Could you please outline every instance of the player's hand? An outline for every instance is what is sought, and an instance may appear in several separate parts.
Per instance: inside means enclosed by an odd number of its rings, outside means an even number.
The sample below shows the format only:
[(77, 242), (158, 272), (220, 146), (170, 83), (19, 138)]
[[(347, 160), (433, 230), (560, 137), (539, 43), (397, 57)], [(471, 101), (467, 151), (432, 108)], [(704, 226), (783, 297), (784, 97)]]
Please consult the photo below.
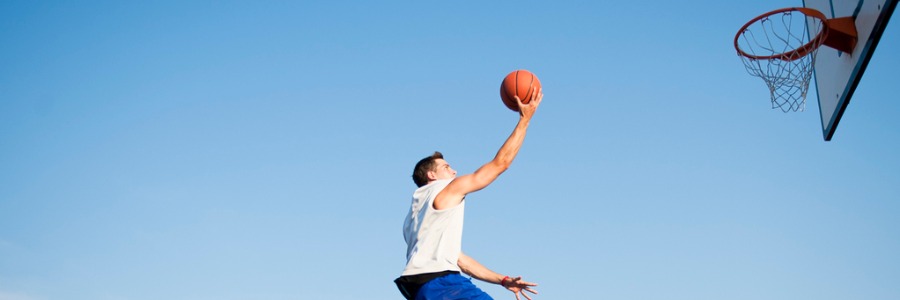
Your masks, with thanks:
[(537, 294), (537, 291), (531, 288), (538, 285), (534, 283), (523, 281), (521, 276), (517, 277), (512, 277), (507, 281), (502, 282), (502, 285), (508, 290), (512, 291), (515, 295), (517, 300), (521, 300), (519, 296), (520, 294), (529, 300), (533, 299), (524, 291), (528, 291), (532, 294)]
[(532, 117), (543, 98), (542, 88), (532, 90), (531, 101), (527, 104), (522, 103), (521, 99), (516, 95), (514, 97), (518, 104), (520, 115), (521, 117), (530, 119)]

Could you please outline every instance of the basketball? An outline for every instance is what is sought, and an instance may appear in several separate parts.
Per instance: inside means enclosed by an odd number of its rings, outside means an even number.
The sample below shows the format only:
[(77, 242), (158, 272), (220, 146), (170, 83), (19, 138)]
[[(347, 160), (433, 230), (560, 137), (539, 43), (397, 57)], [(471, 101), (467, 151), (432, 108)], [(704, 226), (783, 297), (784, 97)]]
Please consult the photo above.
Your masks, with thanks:
[(532, 92), (541, 88), (540, 82), (534, 74), (526, 70), (516, 70), (507, 75), (502, 82), (500, 89), (501, 98), (504, 104), (510, 109), (517, 112), (519, 111), (518, 105), (514, 97), (518, 96), (525, 105), (532, 100)]

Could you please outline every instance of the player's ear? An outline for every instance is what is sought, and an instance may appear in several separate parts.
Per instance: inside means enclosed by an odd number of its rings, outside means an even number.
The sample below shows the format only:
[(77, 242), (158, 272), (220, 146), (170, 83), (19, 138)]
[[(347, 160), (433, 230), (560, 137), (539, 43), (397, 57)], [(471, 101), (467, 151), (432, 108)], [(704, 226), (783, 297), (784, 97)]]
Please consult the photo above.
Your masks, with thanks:
[(427, 174), (427, 178), (430, 180), (428, 181), (436, 180), (436, 175), (434, 171), (428, 171)]

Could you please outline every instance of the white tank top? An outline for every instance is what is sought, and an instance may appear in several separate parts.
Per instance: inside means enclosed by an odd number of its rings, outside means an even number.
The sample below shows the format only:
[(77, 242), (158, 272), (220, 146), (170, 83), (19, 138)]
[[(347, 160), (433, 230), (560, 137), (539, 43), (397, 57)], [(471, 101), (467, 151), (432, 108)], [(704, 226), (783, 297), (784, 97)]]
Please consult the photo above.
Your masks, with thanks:
[(433, 206), (434, 199), (453, 179), (437, 180), (419, 188), (414, 192), (410, 211), (405, 220), (403, 228), (404, 237), (407, 243), (407, 264), (402, 274), (403, 276), (444, 271), (460, 271), (457, 263), (461, 249), (465, 201), (452, 208), (441, 210), (435, 210)]

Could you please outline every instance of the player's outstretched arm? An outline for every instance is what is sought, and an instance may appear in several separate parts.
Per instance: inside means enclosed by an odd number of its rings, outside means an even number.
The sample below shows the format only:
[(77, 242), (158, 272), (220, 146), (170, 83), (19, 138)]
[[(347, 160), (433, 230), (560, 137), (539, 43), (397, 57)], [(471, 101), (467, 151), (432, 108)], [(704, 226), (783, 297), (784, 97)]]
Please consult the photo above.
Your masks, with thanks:
[(517, 96), (515, 97), (519, 106), (520, 118), (514, 130), (491, 161), (481, 167), (473, 173), (461, 176), (455, 179), (444, 189), (436, 196), (433, 207), (438, 210), (455, 207), (462, 201), (466, 194), (482, 189), (491, 183), (501, 174), (507, 170), (518, 153), (526, 135), (527, 128), (531, 119), (542, 99), (543, 95), (540, 90), (535, 90), (532, 95), (531, 100), (528, 104), (523, 104)]
[(472, 258), (461, 252), (458, 261), (458, 265), (463, 272), (477, 279), (487, 282), (501, 285), (515, 294), (516, 298), (520, 300), (520, 294), (529, 300), (532, 298), (524, 292), (527, 291), (533, 294), (537, 294), (537, 291), (531, 288), (538, 285), (534, 283), (523, 281), (521, 276), (515, 277), (504, 276), (493, 271), (485, 267)]

